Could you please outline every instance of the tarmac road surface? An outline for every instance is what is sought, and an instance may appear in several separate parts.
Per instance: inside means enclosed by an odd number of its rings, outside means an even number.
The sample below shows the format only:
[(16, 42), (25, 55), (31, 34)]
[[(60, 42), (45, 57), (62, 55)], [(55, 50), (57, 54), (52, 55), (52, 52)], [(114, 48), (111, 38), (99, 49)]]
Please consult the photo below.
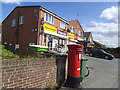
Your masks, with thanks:
[[(118, 77), (118, 63), (118, 59), (109, 60), (98, 58), (87, 56), (86, 56), (88, 59), (87, 65), (89, 66), (90, 71), (90, 75), (84, 79), (82, 87), (85, 88), (118, 88), (118, 78), (120, 79), (120, 77)], [(119, 61), (120, 63), (120, 60)]]

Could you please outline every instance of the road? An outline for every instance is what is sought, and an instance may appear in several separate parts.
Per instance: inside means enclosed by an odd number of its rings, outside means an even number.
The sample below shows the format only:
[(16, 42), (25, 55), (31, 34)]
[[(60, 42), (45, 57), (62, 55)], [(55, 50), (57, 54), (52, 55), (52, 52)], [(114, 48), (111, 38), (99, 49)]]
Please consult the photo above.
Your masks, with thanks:
[(83, 88), (118, 88), (118, 59), (109, 60), (98, 58), (87, 56), (86, 56), (88, 59), (87, 65), (89, 66), (90, 70), (90, 75), (84, 79), (83, 84)]

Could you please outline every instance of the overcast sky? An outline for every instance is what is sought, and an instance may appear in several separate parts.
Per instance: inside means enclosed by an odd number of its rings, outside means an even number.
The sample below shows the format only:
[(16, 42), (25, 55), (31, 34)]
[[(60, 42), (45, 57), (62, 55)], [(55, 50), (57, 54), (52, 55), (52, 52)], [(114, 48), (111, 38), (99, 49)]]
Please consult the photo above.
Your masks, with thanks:
[(78, 19), (82, 27), (85, 32), (92, 32), (92, 35), (94, 40), (106, 45), (106, 46), (113, 47), (117, 47), (118, 45), (118, 2), (22, 2), (25, 0), (3, 0), (2, 3), (2, 20), (0, 21), (1, 23), (16, 6), (21, 6), (40, 5), (51, 11), (59, 16), (60, 16), (68, 21), (69, 21), (73, 20)]

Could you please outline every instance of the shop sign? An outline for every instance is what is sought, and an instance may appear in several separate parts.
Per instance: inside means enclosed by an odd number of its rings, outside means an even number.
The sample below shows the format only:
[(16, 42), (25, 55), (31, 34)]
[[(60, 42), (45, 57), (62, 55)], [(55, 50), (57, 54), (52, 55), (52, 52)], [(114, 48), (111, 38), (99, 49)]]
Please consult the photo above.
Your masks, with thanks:
[(57, 33), (57, 28), (54, 27), (46, 24), (44, 24), (43, 27), (45, 31), (49, 31), (50, 32), (58, 34)]
[(75, 35), (70, 33), (67, 33), (67, 37), (73, 39), (75, 38)]
[(57, 34), (64, 36), (67, 36), (67, 32), (63, 32), (62, 30), (57, 29)]

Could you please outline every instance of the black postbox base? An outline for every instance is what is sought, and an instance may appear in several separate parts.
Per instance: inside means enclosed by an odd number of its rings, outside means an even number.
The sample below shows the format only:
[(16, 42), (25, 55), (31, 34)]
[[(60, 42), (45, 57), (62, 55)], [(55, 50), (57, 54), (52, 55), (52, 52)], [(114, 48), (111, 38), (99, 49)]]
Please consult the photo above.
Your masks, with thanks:
[(80, 82), (82, 82), (82, 77), (75, 77), (67, 76), (67, 79), (64, 85), (64, 87), (67, 87), (76, 88), (80, 87)]

